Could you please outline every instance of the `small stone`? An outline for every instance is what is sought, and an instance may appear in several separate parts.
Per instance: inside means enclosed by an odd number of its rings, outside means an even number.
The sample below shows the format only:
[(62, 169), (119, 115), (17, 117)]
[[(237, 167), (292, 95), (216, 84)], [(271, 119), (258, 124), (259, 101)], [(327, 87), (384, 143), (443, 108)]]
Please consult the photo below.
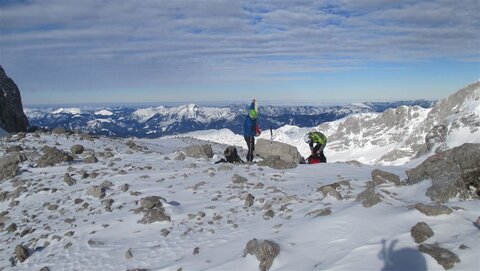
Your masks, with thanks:
[(74, 204), (79, 204), (83, 202), (84, 202), (84, 200), (80, 198), (76, 198), (74, 201)]
[(253, 195), (249, 194), (246, 197), (246, 198), (244, 203), (245, 207), (251, 207), (254, 203), (254, 201), (255, 197)]
[(127, 260), (128, 260), (132, 258), (133, 258), (133, 253), (132, 255), (131, 249), (128, 249), (125, 254), (126, 261)]
[(428, 216), (448, 215), (452, 213), (452, 209), (444, 205), (437, 204), (435, 205), (427, 205), (420, 203), (419, 203), (415, 205), (415, 208), (422, 213)]
[(84, 147), (82, 145), (76, 144), (78, 145), (73, 145), (70, 149), (72, 154), (82, 154), (84, 151)]
[(14, 223), (10, 224), (6, 229), (7, 233), (11, 233), (16, 231), (17, 229), (17, 225)]
[(422, 244), (418, 247), (420, 251), (427, 254), (431, 256), (441, 265), (447, 270), (447, 269), (451, 269), (455, 264), (460, 262), (460, 260), (457, 255), (452, 252), (451, 251), (444, 248), (438, 246), (438, 244)]
[(93, 196), (93, 197), (102, 198), (105, 196), (105, 188), (100, 186), (92, 186), (87, 190), (87, 194)]
[(120, 191), (124, 192), (128, 191), (128, 190), (130, 186), (127, 184), (122, 184), (120, 187)]
[(199, 247), (195, 247), (192, 254), (195, 255), (199, 254)]
[(21, 262), (24, 262), (30, 255), (29, 249), (25, 246), (21, 245), (17, 245), (15, 249), (15, 255), (17, 259)]
[(97, 163), (98, 161), (98, 159), (93, 155), (88, 157), (87, 157), (83, 159), (83, 162), (86, 163)]
[(167, 229), (162, 229), (161, 231), (161, 235), (164, 237), (168, 236), (170, 233), (171, 232)]
[(68, 232), (63, 235), (69, 237), (70, 237), (74, 235), (75, 232), (73, 231), (68, 231)]
[(72, 246), (72, 244), (73, 243), (69, 242), (68, 243), (64, 245), (64, 249), (66, 249)]
[(74, 186), (72, 185), (76, 184), (76, 180), (72, 177), (71, 176), (70, 174), (66, 173), (65, 172), (64, 178), (64, 182), (69, 186)]
[(267, 210), (269, 211), (265, 212), (263, 216), (265, 220), (266, 219), (267, 220), (273, 218), (274, 216), (274, 211), (270, 209), (271, 210)]

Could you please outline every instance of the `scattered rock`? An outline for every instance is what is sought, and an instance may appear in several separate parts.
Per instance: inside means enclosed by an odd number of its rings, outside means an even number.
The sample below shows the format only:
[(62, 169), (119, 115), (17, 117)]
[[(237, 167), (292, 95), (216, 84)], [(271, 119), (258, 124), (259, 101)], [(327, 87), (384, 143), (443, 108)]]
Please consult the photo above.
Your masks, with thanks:
[(122, 184), (120, 187), (120, 191), (124, 192), (128, 191), (128, 190), (130, 186), (131, 185), (126, 184)]
[(80, 198), (76, 198), (74, 201), (74, 204), (79, 204), (84, 202), (84, 200)]
[(106, 189), (108, 189), (114, 186), (114, 184), (110, 181), (106, 180), (104, 181), (99, 185), (102, 187)]
[(214, 156), (212, 148), (210, 144), (204, 144), (202, 145), (197, 145), (189, 146), (183, 149), (183, 153), (187, 156), (195, 158), (211, 158)]
[(371, 207), (377, 204), (382, 201), (382, 196), (379, 194), (375, 192), (375, 187), (373, 183), (374, 182), (367, 182), (367, 186), (366, 190), (362, 192), (356, 197), (356, 201), (361, 201), (363, 206), (367, 208)]
[(274, 215), (275, 215), (273, 210), (269, 209), (271, 210), (268, 210), (268, 211), (264, 213), (263, 218), (264, 216), (264, 219), (268, 220), (274, 217)]
[(7, 233), (11, 233), (16, 231), (17, 229), (17, 225), (14, 223), (10, 224), (6, 229)]
[(25, 246), (21, 245), (17, 245), (15, 248), (15, 255), (19, 262), (24, 262), (30, 255), (29, 249)]
[(167, 229), (163, 229), (160, 231), (162, 236), (165, 237), (169, 235), (170, 233), (171, 232)]
[(45, 146), (42, 148), (43, 154), (37, 161), (37, 165), (40, 167), (45, 167), (52, 166), (56, 164), (66, 162), (73, 161), (73, 157), (71, 156), (67, 153), (54, 147), (51, 147)]
[(59, 206), (56, 204), (51, 204), (46, 208), (51, 211), (57, 210)]
[(331, 196), (335, 197), (338, 200), (342, 200), (343, 198), (340, 193), (337, 189), (340, 189), (340, 183), (332, 183), (334, 184), (324, 185), (317, 189), (317, 192), (321, 192), (324, 198), (330, 195)]
[(447, 270), (452, 268), (455, 264), (460, 262), (460, 260), (457, 255), (452, 252), (449, 250), (438, 246), (438, 244), (421, 244), (419, 247), (419, 251), (420, 251), (427, 254), (431, 256), (441, 265)]
[(11, 178), (15, 177), (17, 175), (19, 168), (19, 164), (27, 160), (27, 158), (24, 154), (16, 153), (12, 153), (14, 154), (10, 154), (3, 158), (0, 158), (0, 181)]
[(137, 144), (131, 140), (127, 141), (126, 145), (131, 149), (135, 149), (137, 148)]
[(311, 216), (315, 217), (324, 216), (330, 215), (332, 212), (331, 208), (326, 208), (324, 209), (320, 209), (312, 211), (307, 213), (306, 216)]
[(281, 159), (281, 157), (277, 155), (273, 156), (269, 156), (267, 157), (263, 160), (258, 162), (257, 165), (260, 166), (265, 166), (276, 169), (289, 169), (296, 168), (297, 166), (297, 164), (292, 162), (287, 162)]
[(49, 271), (51, 270), (47, 267), (43, 267), (38, 271)]
[(64, 177), (64, 181), (68, 186), (72, 186), (76, 184), (76, 180), (72, 177), (71, 176), (70, 174), (66, 173), (65, 173)]
[(70, 149), (72, 154), (82, 154), (84, 151), (84, 147), (82, 145), (76, 144), (78, 145), (73, 145)]
[(15, 146), (10, 146), (6, 148), (6, 153), (19, 152), (23, 151), (23, 147), (20, 145), (13, 145)]
[(452, 213), (452, 208), (451, 210), (448, 206), (436, 204), (434, 205), (427, 205), (420, 203), (419, 203), (415, 205), (415, 208), (422, 213), (428, 216), (448, 215)]
[(253, 196), (254, 195), (248, 194), (245, 199), (245, 204), (244, 202), (245, 207), (251, 207), (254, 203), (254, 201), (255, 197)]
[(280, 249), (279, 245), (272, 241), (268, 240), (261, 240), (253, 239), (247, 242), (245, 249), (243, 257), (247, 257), (247, 254), (254, 255), (260, 261), (259, 268), (262, 271), (266, 271), (270, 269), (276, 256), (280, 253)]
[(125, 259), (128, 260), (134, 257), (133, 256), (133, 255), (130, 248), (126, 251), (125, 255)]
[(87, 195), (91, 195), (91, 196), (99, 198), (103, 198), (105, 195), (105, 188), (100, 186), (95, 186), (97, 185), (90, 187), (87, 191)]
[(98, 161), (97, 157), (93, 155), (88, 157), (87, 157), (83, 159), (83, 163), (97, 163)]
[(164, 198), (157, 196), (151, 196), (141, 199), (141, 206), (146, 209), (152, 209), (156, 207), (161, 207), (163, 206), (160, 200), (165, 200)]
[(174, 160), (177, 160), (182, 161), (186, 159), (186, 157), (184, 153), (182, 152), (177, 152), (177, 153), (174, 158)]
[(164, 198), (156, 196), (150, 196), (145, 198), (141, 199), (140, 204), (141, 202), (141, 207), (133, 210), (136, 214), (137, 213), (143, 212), (143, 218), (137, 223), (148, 224), (155, 222), (167, 221), (171, 221), (170, 216), (165, 214), (165, 210), (162, 206), (161, 200), (165, 200)]
[(427, 189), (426, 194), (432, 201), (436, 201), (444, 203), (450, 199), (459, 196), (464, 199), (472, 197), (476, 198), (480, 198), (480, 179), (477, 177), (480, 176), (480, 144), (472, 144), (466, 143), (461, 146), (436, 154), (430, 157), (415, 168), (406, 171), (408, 178), (408, 184), (414, 184), (427, 179), (432, 179), (432, 186)]
[(64, 245), (64, 249), (67, 249), (73, 245), (71, 244), (73, 243), (69, 242), (68, 243)]
[(371, 172), (372, 180), (375, 186), (389, 182), (393, 183), (396, 185), (401, 185), (402, 183), (399, 176), (388, 172), (377, 169), (376, 169)]
[(231, 181), (235, 184), (243, 184), (247, 183), (248, 180), (245, 178), (237, 174), (234, 174), (232, 178), (231, 177)]
[(195, 247), (192, 253), (194, 255), (200, 254), (199, 253), (199, 247)]
[(424, 222), (420, 222), (411, 228), (411, 235), (416, 243), (421, 243), (423, 242), (434, 235), (434, 233), (432, 229)]

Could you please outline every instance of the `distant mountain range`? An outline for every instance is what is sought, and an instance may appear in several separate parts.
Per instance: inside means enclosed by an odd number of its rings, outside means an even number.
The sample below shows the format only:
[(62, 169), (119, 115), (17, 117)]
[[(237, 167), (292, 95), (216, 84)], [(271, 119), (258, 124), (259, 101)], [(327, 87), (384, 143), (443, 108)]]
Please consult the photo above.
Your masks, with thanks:
[[(205, 107), (193, 104), (168, 107), (164, 106), (152, 107), (83, 107), (79, 108), (51, 107), (26, 107), (24, 110), (32, 126), (51, 129), (61, 127), (70, 130), (86, 132), (90, 134), (123, 137), (155, 138), (167, 135), (172, 135), (201, 130), (226, 128), (238, 134), (242, 133), (244, 119), (248, 105), (234, 105), (219, 107)], [(415, 106), (426, 108), (432, 107), (435, 102), (422, 100), (414, 101), (380, 102), (355, 103), (347, 105), (329, 106), (259, 106), (259, 122), (262, 130), (274, 129), (287, 125), (294, 125), (300, 127), (314, 127), (322, 123), (340, 119), (352, 114), (374, 112), (380, 113), (391, 108), (396, 108), (402, 105)]]

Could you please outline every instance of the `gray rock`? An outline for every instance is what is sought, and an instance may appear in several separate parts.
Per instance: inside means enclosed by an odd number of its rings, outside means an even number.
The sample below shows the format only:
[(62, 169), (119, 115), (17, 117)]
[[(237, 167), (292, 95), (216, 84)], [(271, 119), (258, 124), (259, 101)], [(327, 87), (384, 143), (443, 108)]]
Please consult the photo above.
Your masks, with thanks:
[(131, 249), (128, 249), (125, 254), (125, 259), (128, 260), (132, 258), (133, 258), (133, 253), (132, 255)]
[(237, 174), (234, 174), (232, 178), (231, 177), (231, 181), (235, 184), (243, 184), (247, 183), (248, 180), (245, 178)]
[(249, 254), (251, 255), (255, 255), (258, 261), (260, 261), (259, 268), (262, 271), (266, 271), (270, 269), (276, 256), (280, 253), (280, 246), (274, 242), (269, 240), (261, 240), (253, 239), (248, 241), (245, 248), (243, 257), (245, 257)]
[(251, 207), (254, 203), (254, 201), (255, 197), (253, 196), (254, 195), (248, 194), (245, 199), (245, 204), (244, 202), (245, 207)]
[(479, 198), (480, 194), (480, 178), (477, 177), (480, 176), (480, 144), (462, 144), (464, 145), (433, 155), (427, 159), (417, 167), (406, 171), (408, 178), (408, 184), (415, 184), (421, 181), (428, 179), (432, 181), (432, 186), (427, 189), (426, 194), (432, 201), (436, 201), (444, 203), (450, 199), (459, 196), (464, 199), (472, 197)]
[(452, 208), (451, 210), (448, 206), (436, 204), (432, 205), (427, 205), (420, 203), (419, 203), (415, 205), (415, 208), (422, 213), (428, 216), (448, 215), (452, 213)]
[(177, 152), (177, 153), (174, 158), (174, 160), (182, 161), (186, 159), (186, 157), (184, 153), (182, 152)]
[(382, 170), (376, 169), (371, 172), (372, 180), (375, 186), (388, 182), (394, 183), (396, 185), (400, 185), (402, 184), (399, 176), (395, 174), (390, 173)]
[(67, 173), (65, 173), (64, 177), (64, 181), (68, 186), (72, 186), (76, 184), (76, 180)]
[(100, 186), (92, 186), (87, 190), (87, 194), (93, 196), (93, 197), (102, 198), (105, 196), (105, 188)]
[(23, 132), (27, 130), (29, 123), (27, 118), (24, 112), (21, 99), (20, 92), (17, 86), (13, 80), (7, 76), (2, 66), (0, 66), (0, 127), (7, 132), (12, 133)]
[(125, 144), (131, 149), (136, 149), (137, 147), (136, 143), (131, 140), (130, 140)]
[(0, 181), (11, 178), (15, 177), (18, 173), (19, 165), (21, 162), (25, 161), (26, 157), (24, 155), (16, 153), (17, 154), (11, 154), (5, 157), (1, 158), (0, 159)]
[(434, 233), (432, 229), (424, 222), (420, 222), (411, 228), (411, 235), (416, 243), (421, 243), (423, 242), (434, 235)]
[(460, 260), (457, 255), (452, 252), (449, 250), (441, 247), (436, 244), (421, 244), (419, 247), (419, 251), (420, 251), (427, 254), (431, 256), (441, 265), (447, 270), (452, 268), (455, 264), (460, 262)]
[(11, 233), (16, 231), (17, 229), (17, 225), (14, 223), (10, 224), (6, 229), (7, 233)]
[(183, 149), (184, 154), (187, 156), (195, 158), (211, 158), (214, 156), (212, 148), (210, 144), (205, 144), (201, 145), (197, 145), (189, 146)]
[(126, 184), (122, 184), (120, 187), (120, 191), (124, 192), (128, 191), (128, 190), (130, 186), (131, 185)]
[(360, 201), (364, 207), (368, 208), (373, 206), (377, 204), (382, 201), (382, 196), (379, 194), (375, 192), (375, 187), (373, 183), (374, 182), (367, 182), (367, 186), (366, 190), (362, 192), (356, 197), (356, 201)]
[(317, 189), (317, 192), (321, 192), (324, 198), (330, 195), (331, 196), (335, 197), (337, 200), (341, 200), (343, 199), (340, 193), (337, 189), (341, 188), (339, 183), (332, 183), (334, 184), (324, 185)]
[(320, 209), (312, 211), (307, 213), (306, 216), (311, 216), (315, 217), (324, 216), (330, 215), (332, 212), (331, 208), (326, 208), (324, 209)]
[(25, 246), (21, 245), (17, 245), (15, 248), (15, 255), (19, 262), (24, 262), (30, 255), (29, 249)]
[(76, 144), (77, 145), (73, 145), (70, 149), (72, 154), (82, 154), (84, 151), (84, 147), (82, 145)]
[(264, 159), (270, 156), (278, 156), (284, 161), (288, 163), (292, 163), (299, 164), (302, 158), (303, 158), (298, 151), (296, 147), (288, 144), (275, 141), (271, 141), (259, 138), (255, 145), (255, 154), (260, 157)]
[(6, 153), (18, 152), (23, 151), (23, 149), (21, 145), (16, 145), (12, 146), (6, 148)]
[(83, 163), (97, 163), (98, 161), (97, 157), (93, 155), (91, 156), (89, 156), (83, 159)]
[(45, 146), (42, 148), (43, 154), (37, 161), (38, 166), (41, 167), (45, 167), (52, 166), (59, 163), (73, 161), (73, 157), (68, 154), (65, 152), (54, 147), (51, 147)]
[(263, 218), (264, 216), (264, 219), (268, 220), (274, 217), (275, 214), (273, 210), (269, 209), (271, 210), (268, 210), (268, 211), (264, 213)]
[(200, 247), (195, 247), (192, 253), (192, 255), (196, 255), (199, 254), (200, 249), (198, 248)]
[(157, 196), (151, 196), (141, 199), (141, 204), (142, 208), (148, 209), (152, 209), (156, 207), (158, 207), (158, 208), (163, 206), (161, 202), (161, 200), (165, 200), (164, 198)]
[(110, 181), (106, 180), (104, 181), (99, 185), (102, 187), (106, 189), (108, 189), (114, 186), (114, 184)]
[(258, 162), (257, 165), (260, 166), (265, 166), (276, 169), (289, 169), (296, 168), (297, 166), (297, 164), (292, 162), (287, 162), (281, 159), (281, 157), (277, 155), (278, 156), (269, 156), (263, 160)]
[(47, 267), (43, 267), (38, 271), (49, 271), (51, 270)]

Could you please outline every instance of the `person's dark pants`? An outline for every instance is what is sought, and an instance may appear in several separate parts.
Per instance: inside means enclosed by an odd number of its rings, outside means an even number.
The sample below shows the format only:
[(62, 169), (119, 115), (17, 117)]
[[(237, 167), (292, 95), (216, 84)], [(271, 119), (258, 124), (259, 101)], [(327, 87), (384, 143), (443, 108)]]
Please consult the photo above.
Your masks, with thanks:
[(255, 141), (254, 136), (246, 136), (244, 138), (247, 144), (248, 150), (247, 156), (246, 158), (248, 162), (252, 162), (253, 160), (253, 153), (255, 146)]
[(318, 154), (321, 163), (326, 163), (327, 161), (327, 160), (326, 156), (325, 156), (323, 151), (325, 147), (326, 144), (317, 144), (313, 150), (313, 152)]
[(327, 161), (327, 159), (325, 155), (324, 154), (323, 149), (319, 154), (321, 164), (322, 163), (326, 163)]

